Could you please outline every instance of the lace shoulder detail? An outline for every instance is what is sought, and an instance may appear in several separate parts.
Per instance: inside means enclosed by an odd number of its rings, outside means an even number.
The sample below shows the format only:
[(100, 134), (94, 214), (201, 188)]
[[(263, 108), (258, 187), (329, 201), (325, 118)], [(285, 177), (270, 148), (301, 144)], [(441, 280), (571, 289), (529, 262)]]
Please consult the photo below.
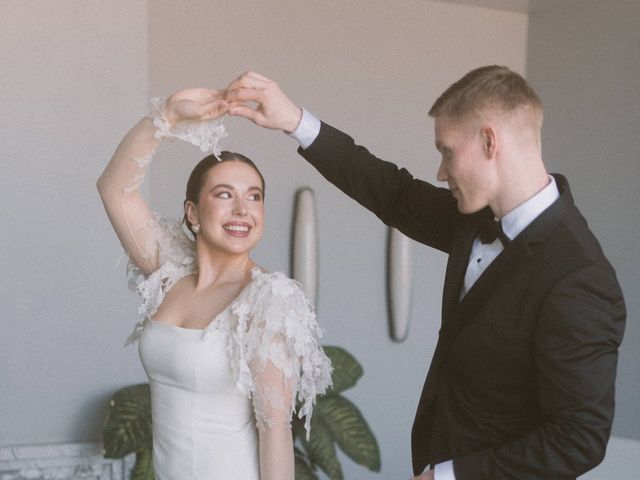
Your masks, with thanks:
[[(300, 403), (299, 418), (305, 417), (305, 427), (308, 437), (315, 396), (323, 394), (332, 383), (331, 377), (332, 369), (331, 363), (318, 342), (324, 333), (317, 323), (314, 311), (298, 283), (281, 273), (264, 273), (255, 267), (252, 273), (252, 281), (231, 306), (231, 313), (235, 318), (228, 346), (228, 351), (238, 388), (253, 397), (258, 428), (262, 430), (270, 426), (269, 410), (282, 404), (288, 409), (287, 418), (291, 419), (297, 399)], [(268, 367), (280, 370), (292, 398), (274, 398), (273, 391), (264, 390), (256, 379)]]
[(138, 308), (140, 319), (124, 345), (128, 345), (137, 341), (149, 318), (153, 316), (161, 304), (166, 294), (175, 283), (186, 276), (196, 273), (195, 242), (189, 238), (182, 227), (182, 223), (177, 219), (160, 218), (156, 216), (148, 227), (152, 232), (152, 237), (157, 246), (159, 259), (159, 268), (148, 276), (144, 275), (142, 271), (130, 260), (127, 267), (127, 271), (129, 288), (140, 295), (141, 303)]

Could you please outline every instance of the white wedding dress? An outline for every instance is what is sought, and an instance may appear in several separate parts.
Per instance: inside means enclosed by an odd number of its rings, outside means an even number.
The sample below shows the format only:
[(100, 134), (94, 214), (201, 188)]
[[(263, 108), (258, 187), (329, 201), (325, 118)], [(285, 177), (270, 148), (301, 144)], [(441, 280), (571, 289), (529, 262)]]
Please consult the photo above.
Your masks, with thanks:
[[(281, 273), (265, 273), (256, 268), (249, 283), (233, 301), (204, 329), (187, 329), (153, 320), (168, 291), (183, 277), (197, 274), (195, 243), (185, 232), (180, 221), (156, 218), (148, 209), (138, 192), (154, 152), (153, 144), (144, 133), (149, 126), (145, 118), (123, 139), (102, 178), (107, 184), (122, 186), (120, 203), (105, 192), (105, 206), (119, 236), (124, 237), (135, 258), (144, 265), (148, 275), (130, 260), (128, 269), (129, 286), (141, 296), (140, 320), (126, 344), (138, 341), (141, 360), (148, 376), (151, 390), (154, 468), (157, 480), (274, 480), (293, 479), (293, 451), (290, 422), (297, 402), (300, 406), (298, 416), (304, 419), (308, 436), (314, 400), (331, 385), (331, 364), (318, 342), (323, 333), (317, 324), (313, 310), (298, 284)], [(180, 123), (172, 130), (163, 115), (163, 100), (154, 98), (154, 139), (177, 138), (190, 142), (205, 150), (219, 151), (217, 141), (227, 133), (217, 121)]]
[[(330, 383), (331, 364), (318, 343), (322, 333), (316, 322), (314, 313), (298, 284), (281, 273), (265, 273), (254, 267), (251, 281), (234, 300), (204, 329), (189, 329), (153, 320), (153, 315), (169, 290), (179, 279), (194, 273), (194, 242), (187, 237), (178, 221), (160, 219), (153, 226), (159, 249), (161, 267), (146, 278), (133, 263), (129, 265), (130, 286), (142, 296), (141, 320), (127, 342), (139, 340), (139, 353), (150, 383), (153, 427), (153, 462), (157, 480), (257, 480), (268, 477), (265, 471), (278, 466), (267, 464), (278, 460), (278, 441), (259, 443), (259, 437), (282, 428), (290, 436), (290, 421), (296, 398), (302, 402), (299, 416), (305, 415), (308, 430), (315, 396), (323, 393)], [(259, 452), (259, 444), (272, 452)], [(260, 454), (271, 460), (261, 462)], [(282, 392), (289, 392), (285, 399)]]

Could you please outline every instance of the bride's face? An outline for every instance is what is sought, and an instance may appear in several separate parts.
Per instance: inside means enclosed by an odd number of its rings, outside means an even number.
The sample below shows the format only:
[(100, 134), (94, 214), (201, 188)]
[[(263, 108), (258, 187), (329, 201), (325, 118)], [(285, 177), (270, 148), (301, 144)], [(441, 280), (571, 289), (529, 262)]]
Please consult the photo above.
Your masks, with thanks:
[(191, 223), (200, 223), (201, 229), (198, 236), (211, 248), (233, 254), (247, 253), (258, 243), (263, 234), (264, 216), (264, 194), (261, 178), (254, 168), (239, 161), (225, 161), (210, 169), (200, 192), (198, 205), (193, 208), (198, 220)]

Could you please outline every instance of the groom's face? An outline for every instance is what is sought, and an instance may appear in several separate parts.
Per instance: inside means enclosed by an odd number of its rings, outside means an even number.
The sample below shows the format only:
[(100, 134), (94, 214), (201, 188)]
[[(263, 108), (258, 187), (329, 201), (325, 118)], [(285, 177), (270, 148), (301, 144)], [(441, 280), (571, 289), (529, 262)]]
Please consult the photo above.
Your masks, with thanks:
[(435, 132), (436, 148), (441, 154), (441, 163), (437, 173), (438, 181), (447, 182), (450, 190), (457, 201), (459, 211), (466, 214), (478, 211), (489, 204), (489, 193), (486, 187), (491, 182), (488, 182), (488, 166), (486, 162), (481, 131), (475, 121), (454, 119), (446, 116), (438, 116), (435, 120)]

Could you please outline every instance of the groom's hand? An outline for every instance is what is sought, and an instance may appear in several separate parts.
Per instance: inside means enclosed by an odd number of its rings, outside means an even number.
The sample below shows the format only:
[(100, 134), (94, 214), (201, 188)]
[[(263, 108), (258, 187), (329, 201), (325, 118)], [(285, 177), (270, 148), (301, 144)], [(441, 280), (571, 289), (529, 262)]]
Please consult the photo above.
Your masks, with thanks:
[(226, 99), (229, 105), (229, 114), (246, 118), (258, 125), (266, 128), (282, 130), (288, 133), (293, 132), (297, 127), (302, 116), (302, 110), (296, 105), (282, 92), (277, 83), (255, 72), (249, 71), (234, 80), (227, 88)]

